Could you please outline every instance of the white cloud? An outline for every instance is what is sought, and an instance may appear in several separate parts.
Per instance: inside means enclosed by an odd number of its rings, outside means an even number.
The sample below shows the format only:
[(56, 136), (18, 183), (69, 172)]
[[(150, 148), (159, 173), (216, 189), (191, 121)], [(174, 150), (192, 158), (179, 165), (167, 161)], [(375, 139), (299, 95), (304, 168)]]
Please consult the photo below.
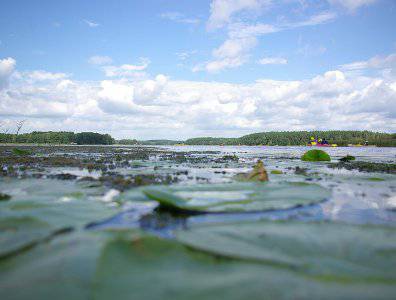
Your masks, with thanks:
[(359, 61), (347, 64), (341, 65), (342, 69), (351, 71), (355, 70), (374, 69), (392, 68), (396, 69), (396, 53), (394, 53), (387, 56), (375, 56), (365, 61)]
[(276, 64), (284, 65), (288, 63), (287, 59), (279, 57), (264, 57), (258, 61), (258, 63), (263, 65)]
[[(249, 53), (258, 43), (258, 37), (264, 35), (297, 28), (299, 27), (314, 26), (326, 23), (334, 20), (337, 16), (335, 13), (326, 11), (315, 14), (304, 20), (291, 22), (283, 21), (276, 25), (260, 23), (251, 24), (244, 22), (231, 22), (230, 18), (232, 14), (245, 9), (250, 9), (257, 6), (270, 5), (272, 1), (224, 1), (221, 0), (212, 2), (211, 8), (215, 7), (214, 11), (218, 13), (211, 13), (208, 23), (211, 27), (220, 27), (228, 23), (228, 37), (224, 43), (218, 48), (213, 51), (213, 55), (214, 59), (204, 63), (200, 63), (194, 66), (192, 71), (196, 72), (199, 71), (218, 72), (224, 69), (238, 67), (246, 63), (249, 59)], [(225, 12), (219, 12), (219, 7), (226, 7)], [(322, 52), (327, 50), (324, 48), (320, 48)], [(216, 22), (211, 19), (215, 18)], [(309, 49), (305, 49), (306, 53)]]
[[(216, 82), (204, 82), (173, 80), (161, 74), (151, 79), (121, 78), (99, 81), (78, 81), (64, 75), (40, 71), (26, 72), (13, 72), (9, 77), (9, 86), (0, 91), (0, 115), (4, 122), (22, 118), (28, 118), (29, 130), (72, 130), (77, 131), (90, 130), (110, 133), (117, 137), (156, 138), (183, 138), (201, 135), (212, 135), (235, 136), (253, 132), (272, 130), (343, 129), (363, 129), (395, 132), (396, 128), (396, 79), (364, 76), (351, 76), (341, 70), (328, 71), (309, 80), (291, 81), (259, 80), (245, 84), (235, 84)], [(239, 54), (232, 46), (229, 50), (219, 49), (215, 55)]]
[(268, 0), (213, 0), (210, 6), (210, 15), (207, 24), (207, 29), (217, 29), (222, 27), (226, 25), (231, 22), (232, 17), (236, 14), (242, 11), (250, 11), (259, 10), (265, 6), (269, 6), (272, 1)]
[(346, 9), (350, 12), (354, 12), (355, 11), (359, 8), (363, 6), (367, 6), (372, 4), (376, 2), (378, 2), (378, 0), (328, 0), (328, 2), (332, 5), (340, 7)]
[(178, 58), (178, 59), (183, 61), (186, 60), (199, 51), (196, 50), (193, 50), (189, 51), (177, 52), (176, 55)]
[(112, 63), (113, 61), (111, 57), (107, 56), (94, 55), (96, 56), (91, 56), (88, 60), (89, 63), (93, 65), (108, 65)]
[(98, 23), (96, 23), (92, 21), (85, 19), (82, 21), (87, 24), (89, 27), (94, 28), (100, 26), (100, 24)]
[(247, 61), (249, 57), (248, 53), (257, 43), (257, 39), (254, 37), (246, 37), (242, 38), (232, 38), (228, 39), (218, 48), (213, 50), (213, 54), (214, 60), (207, 62), (204, 66), (198, 65), (192, 70), (199, 71), (203, 69), (209, 72), (213, 72), (214, 73), (227, 68), (232, 68), (239, 67)]
[(297, 22), (290, 23), (285, 25), (284, 27), (287, 28), (294, 28), (308, 26), (313, 26), (327, 23), (333, 20), (337, 17), (337, 13), (332, 12), (324, 11), (326, 12), (321, 12), (312, 16), (305, 20)]
[(125, 64), (118, 66), (113, 66), (111, 65), (107, 66), (103, 66), (102, 68), (105, 73), (106, 77), (141, 77), (145, 75), (143, 71), (147, 69), (148, 65), (150, 64), (150, 60), (147, 58), (140, 58), (140, 64), (137, 65)]
[(161, 18), (165, 19), (179, 23), (193, 24), (197, 24), (200, 23), (200, 19), (198, 18), (190, 18), (178, 12), (166, 12), (164, 13), (160, 14)]
[(7, 86), (9, 78), (14, 71), (16, 63), (16, 62), (13, 58), (9, 57), (8, 58), (2, 59), (0, 59), (0, 90), (5, 87)]

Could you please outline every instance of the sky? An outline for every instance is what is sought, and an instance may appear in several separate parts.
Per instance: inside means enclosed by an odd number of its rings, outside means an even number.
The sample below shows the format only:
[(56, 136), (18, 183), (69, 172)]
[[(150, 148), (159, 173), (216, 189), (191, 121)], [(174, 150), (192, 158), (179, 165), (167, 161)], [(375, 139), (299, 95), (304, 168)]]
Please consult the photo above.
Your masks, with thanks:
[(396, 0), (147, 0), (143, 1), (123, 0), (107, 1), (1, 0), (0, 5), (0, 132), (15, 133), (17, 121), (26, 120), (21, 132), (42, 131), (92, 131), (110, 134), (116, 138), (159, 139), (182, 139), (200, 136), (214, 136), (235, 137), (255, 132), (303, 130), (369, 130), (396, 133)]

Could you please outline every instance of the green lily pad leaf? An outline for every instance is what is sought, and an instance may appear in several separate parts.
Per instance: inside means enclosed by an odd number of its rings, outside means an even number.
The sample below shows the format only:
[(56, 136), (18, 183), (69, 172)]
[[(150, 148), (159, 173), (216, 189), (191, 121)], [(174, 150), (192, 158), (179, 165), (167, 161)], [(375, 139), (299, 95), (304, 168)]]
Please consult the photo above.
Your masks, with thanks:
[(280, 170), (271, 170), (271, 174), (280, 175), (284, 173)]
[(140, 233), (126, 231), (122, 233), (82, 232), (57, 238), (46, 244), (42, 244), (30, 251), (6, 260), (0, 260), (0, 298), (16, 300), (23, 299), (108, 299), (116, 297), (116, 299), (232, 299), (291, 299), (295, 298), (308, 299), (391, 299), (396, 291), (394, 282), (360, 281), (341, 281), (330, 278), (323, 279), (308, 275), (297, 269), (237, 259), (229, 259), (189, 248), (174, 240), (165, 240)]
[(396, 228), (371, 225), (366, 226), (319, 222), (312, 223), (291, 221), (283, 222), (260, 221), (258, 222), (242, 223), (222, 225), (196, 226), (188, 230), (180, 230), (176, 232), (176, 239), (192, 248), (225, 257), (264, 263), (299, 270), (307, 275), (326, 280), (341, 280), (346, 281), (361, 280), (396, 283), (396, 274), (393, 269), (396, 264)]
[(188, 186), (171, 186), (173, 187), (161, 186), (142, 189), (144, 193), (150, 199), (158, 201), (161, 207), (172, 210), (188, 211), (193, 212), (240, 212), (259, 211), (279, 209), (286, 209), (304, 205), (308, 205), (320, 202), (329, 197), (329, 193), (326, 189), (314, 184), (300, 183), (290, 183), (284, 182), (278, 183), (268, 182), (264, 183), (246, 182), (240, 183), (200, 185)]
[(21, 217), (23, 218), (8, 218), (0, 219), (0, 259), (14, 252), (24, 248), (27, 248), (32, 245), (38, 240), (41, 240), (51, 234), (51, 227), (46, 223), (37, 220), (33, 218)]
[(369, 178), (368, 179), (368, 180), (373, 181), (385, 181), (385, 179), (378, 177), (371, 177)]
[(15, 179), (0, 182), (0, 187), (3, 187), (12, 197), (12, 201), (0, 201), (0, 256), (4, 255), (8, 255), (30, 245), (35, 244), (56, 233), (61, 230), (68, 228), (80, 229), (92, 222), (104, 220), (116, 214), (119, 210), (118, 206), (109, 206), (102, 200), (104, 191), (98, 189), (86, 188), (82, 185), (72, 182), (62, 182), (55, 180), (32, 179), (22, 180)]
[(310, 150), (305, 153), (304, 154), (301, 158), (301, 160), (306, 161), (314, 161), (312, 162), (321, 161), (330, 161), (331, 159), (329, 155), (324, 151), (323, 150), (313, 149), (314, 150)]

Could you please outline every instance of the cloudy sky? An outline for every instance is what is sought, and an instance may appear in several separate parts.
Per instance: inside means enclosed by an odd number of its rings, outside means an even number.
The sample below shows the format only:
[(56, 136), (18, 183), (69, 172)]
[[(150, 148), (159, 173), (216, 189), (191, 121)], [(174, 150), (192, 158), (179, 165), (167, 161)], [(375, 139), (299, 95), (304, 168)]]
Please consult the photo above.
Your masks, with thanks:
[(154, 0), (136, 1), (128, 0), (106, 1), (1, 0), (0, 5), (0, 132), (14, 132), (16, 120), (26, 120), (24, 131), (47, 130), (93, 131), (110, 133), (117, 138), (136, 138), (140, 139), (167, 138), (177, 139), (199, 136), (238, 136), (254, 132), (279, 130), (342, 129), (370, 130), (396, 132), (396, 0)]

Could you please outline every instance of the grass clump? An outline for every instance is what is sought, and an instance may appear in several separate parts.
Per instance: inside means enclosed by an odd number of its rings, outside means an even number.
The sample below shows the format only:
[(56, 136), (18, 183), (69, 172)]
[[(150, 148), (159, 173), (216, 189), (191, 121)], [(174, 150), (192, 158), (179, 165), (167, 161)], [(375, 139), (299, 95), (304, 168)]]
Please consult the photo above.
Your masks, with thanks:
[(321, 150), (313, 149), (314, 150), (310, 150), (305, 153), (304, 154), (301, 158), (301, 160), (306, 161), (315, 161), (313, 162), (320, 161), (330, 161), (331, 159), (329, 155), (325, 151)]

